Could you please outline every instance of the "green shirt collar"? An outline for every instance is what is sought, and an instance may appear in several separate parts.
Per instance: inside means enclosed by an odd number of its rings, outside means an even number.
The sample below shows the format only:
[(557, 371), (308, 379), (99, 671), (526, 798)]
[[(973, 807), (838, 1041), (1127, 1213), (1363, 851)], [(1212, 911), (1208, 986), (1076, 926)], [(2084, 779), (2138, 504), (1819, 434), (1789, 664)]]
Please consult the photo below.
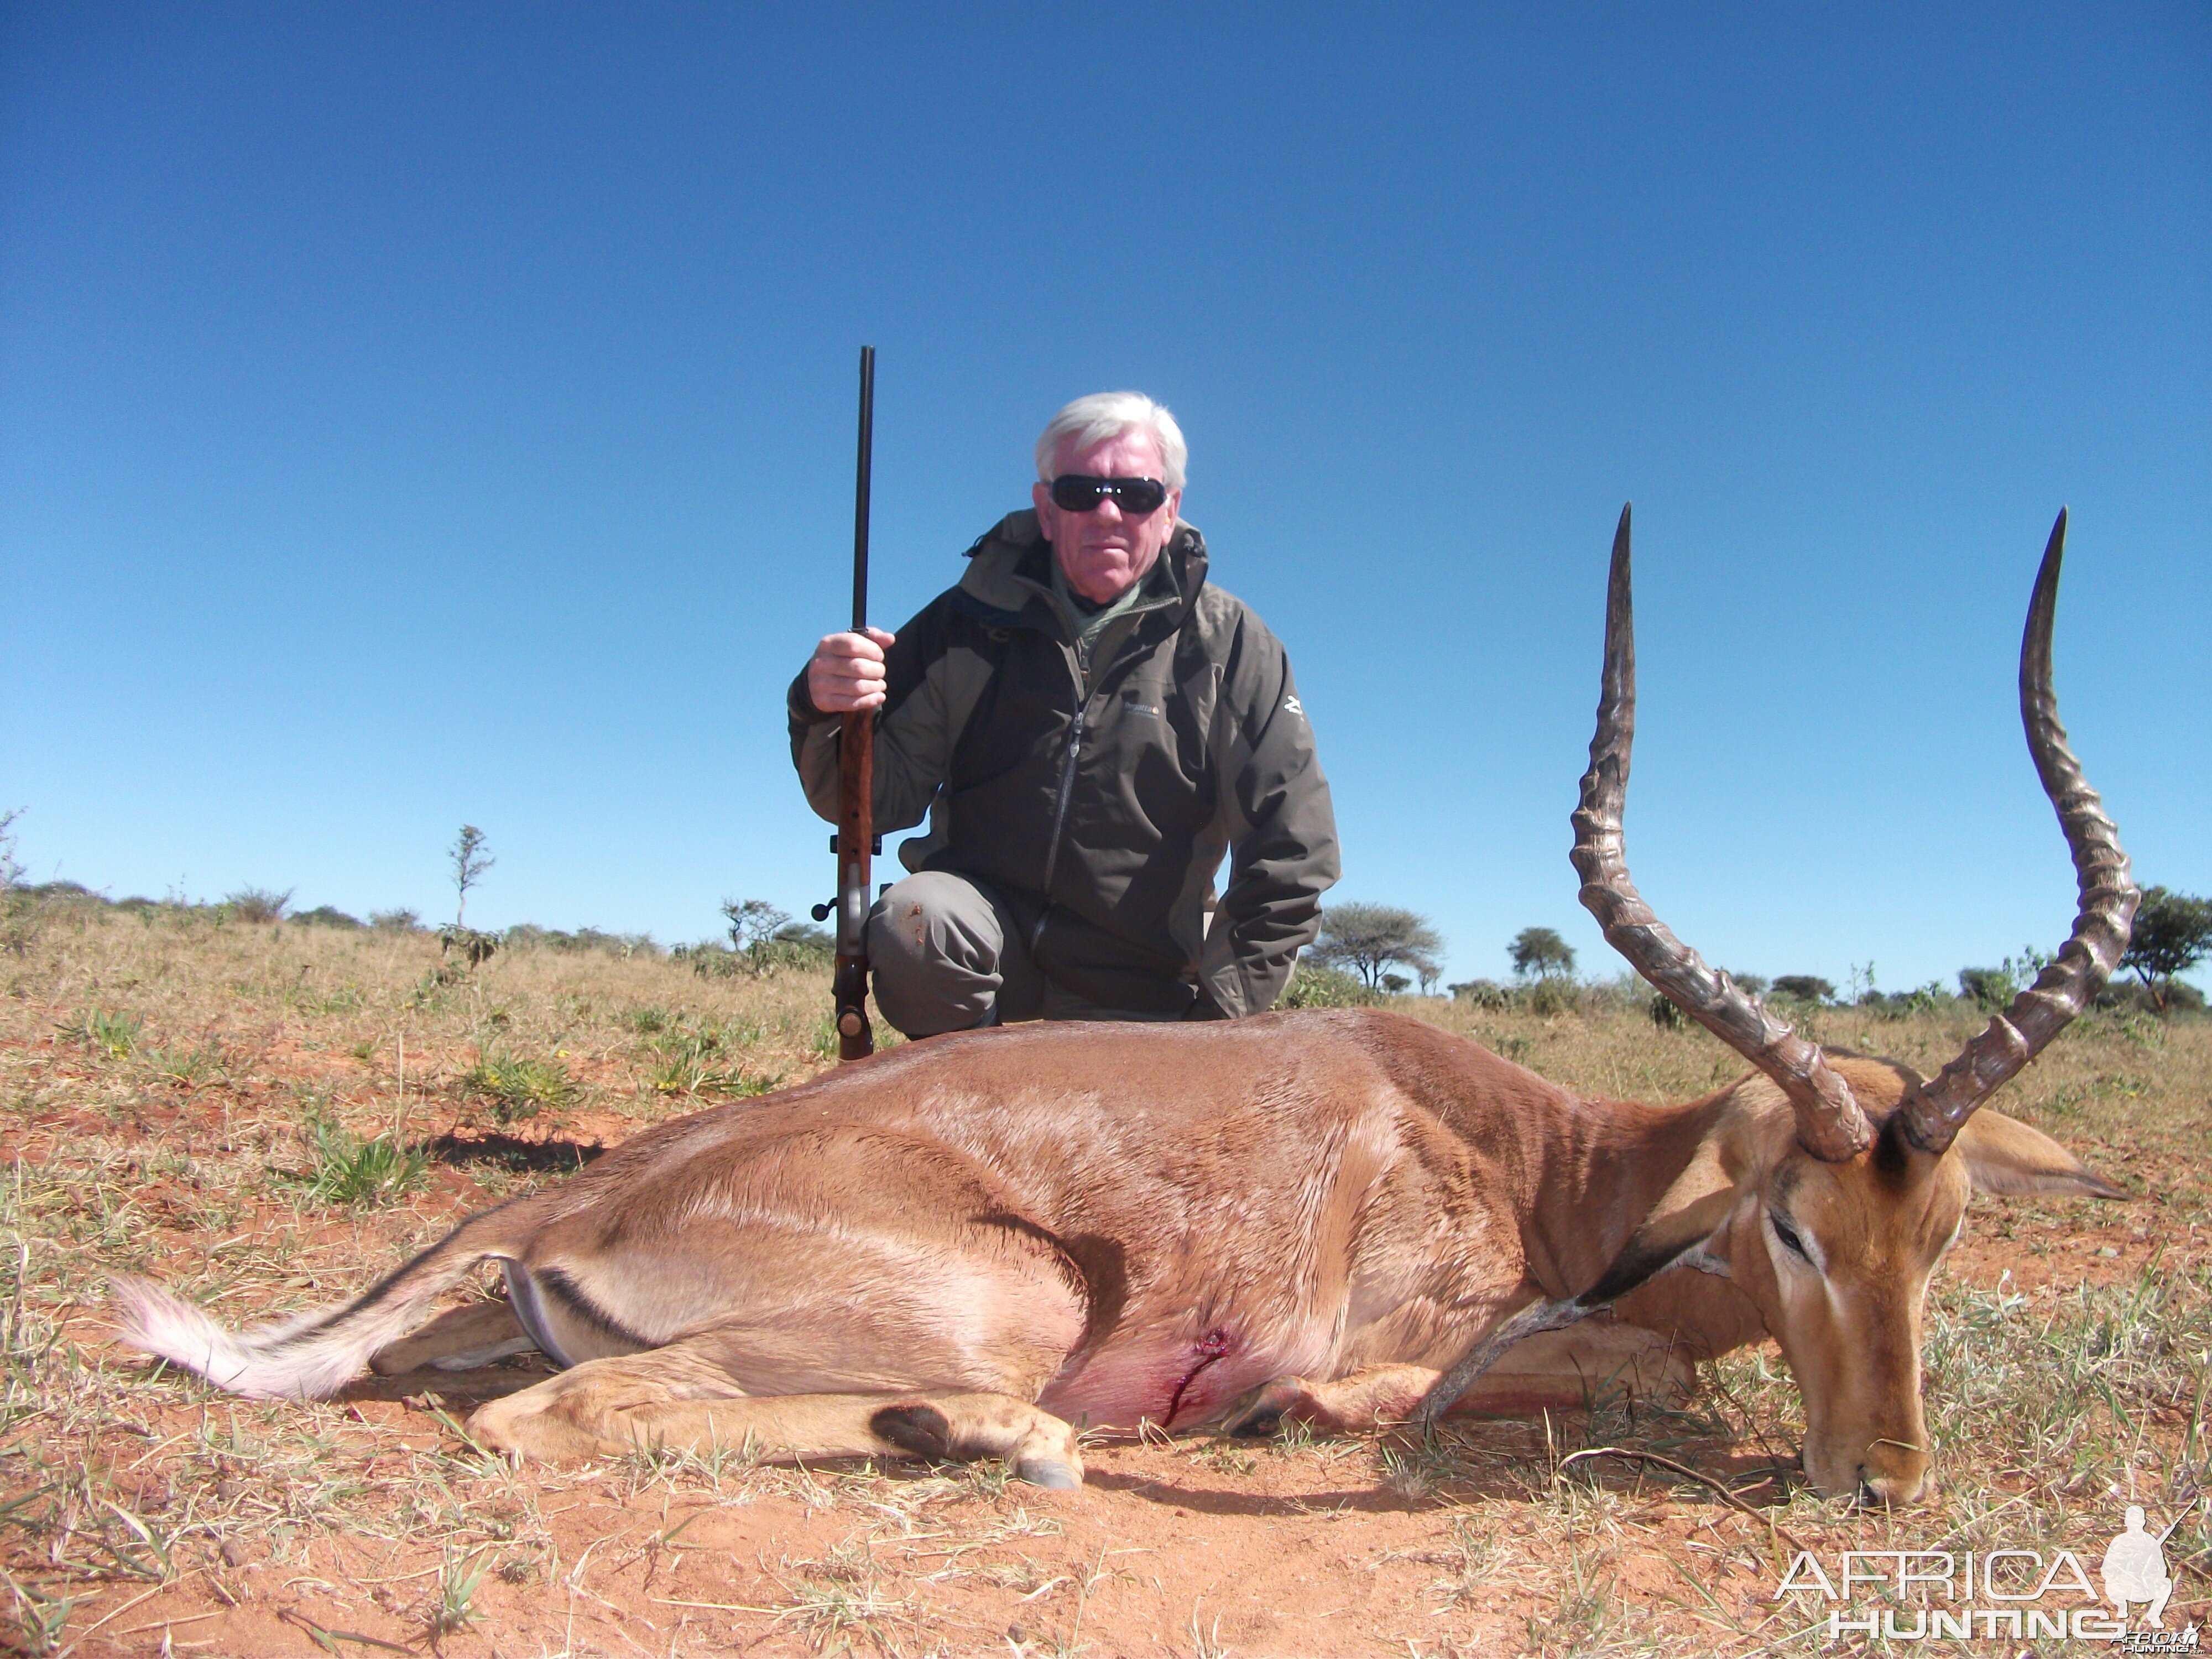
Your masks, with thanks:
[(1047, 556), (1050, 568), (1052, 590), (1077, 626), (1077, 643), (1087, 649), (1113, 620), (1132, 609), (1144, 598), (1146, 589), (1153, 585), (1153, 574), (1162, 568), (1159, 561), (1146, 578), (1132, 584), (1122, 594), (1103, 606), (1096, 606), (1071, 589), (1054, 550), (1048, 544)]

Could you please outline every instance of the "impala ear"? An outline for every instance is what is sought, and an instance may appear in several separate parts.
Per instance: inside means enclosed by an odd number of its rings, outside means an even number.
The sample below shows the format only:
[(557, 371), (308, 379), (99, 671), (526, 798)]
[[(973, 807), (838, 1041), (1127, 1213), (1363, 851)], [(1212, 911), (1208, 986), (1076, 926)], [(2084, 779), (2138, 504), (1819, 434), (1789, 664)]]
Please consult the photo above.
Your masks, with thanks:
[(2039, 1130), (1986, 1108), (1966, 1121), (1954, 1143), (1954, 1152), (1964, 1160), (1974, 1190), (1996, 1196), (2075, 1195), (2125, 1200), (2133, 1195), (2090, 1170), (2060, 1144)]

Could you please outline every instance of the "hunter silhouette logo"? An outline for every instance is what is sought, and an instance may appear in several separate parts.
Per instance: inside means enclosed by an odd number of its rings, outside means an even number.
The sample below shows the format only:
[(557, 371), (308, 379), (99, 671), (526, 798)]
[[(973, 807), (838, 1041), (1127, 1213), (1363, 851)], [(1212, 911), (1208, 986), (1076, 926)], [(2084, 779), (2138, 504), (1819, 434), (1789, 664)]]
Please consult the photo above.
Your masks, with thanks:
[[(2106, 1548), (2100, 1567), (2105, 1591), (2100, 1598), (2082, 1559), (2072, 1550), (1996, 1549), (1984, 1552), (1900, 1549), (1844, 1552), (1827, 1567), (1809, 1551), (1800, 1551), (1777, 1587), (1776, 1600), (1808, 1593), (1832, 1604), (1815, 1630), (1831, 1644), (1853, 1635), (1898, 1643), (1937, 1640), (2102, 1639), (2130, 1652), (2196, 1652), (2200, 1644), (2197, 1625), (2169, 1633), (2161, 1618), (2174, 1586), (2162, 1548), (2189, 1510), (2158, 1534), (2148, 1532), (2142, 1507), (2130, 1505), (2124, 1530)], [(2130, 1629), (2130, 1609), (2141, 1609), (2144, 1630)]]
[(2130, 1602), (2147, 1605), (2147, 1622), (2154, 1628), (2163, 1629), (2162, 1613), (2173, 1586), (2163, 1557), (2163, 1543), (2179, 1522), (2179, 1517), (2156, 1538), (2146, 1532), (2146, 1511), (2139, 1505), (2130, 1505), (2125, 1513), (2125, 1530), (2109, 1544), (2100, 1565), (2106, 1595), (2124, 1622), (2128, 1619)]

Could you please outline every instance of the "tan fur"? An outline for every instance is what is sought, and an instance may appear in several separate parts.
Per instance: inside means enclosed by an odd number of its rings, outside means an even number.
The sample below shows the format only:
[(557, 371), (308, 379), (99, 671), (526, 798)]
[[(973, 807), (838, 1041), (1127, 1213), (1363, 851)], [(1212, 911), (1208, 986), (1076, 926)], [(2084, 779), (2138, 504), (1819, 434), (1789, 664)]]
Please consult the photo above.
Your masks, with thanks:
[(379, 1376), (398, 1375), (428, 1366), (460, 1368), (461, 1363), (488, 1352), (526, 1352), (533, 1346), (517, 1324), (512, 1306), (506, 1300), (478, 1301), (446, 1310), (408, 1337), (380, 1350), (370, 1358), (370, 1369)]
[[(1985, 1112), (1944, 1158), (1907, 1152), (1824, 1165), (1797, 1148), (1787, 1103), (1762, 1079), (1671, 1109), (1583, 1098), (1439, 1030), (1389, 1013), (1338, 1010), (1186, 1027), (1042, 1025), (916, 1042), (775, 1095), (655, 1127), (551, 1189), (495, 1212), (514, 1310), (451, 1314), (376, 1354), (380, 1371), (507, 1340), (514, 1318), (571, 1364), (561, 1376), (479, 1409), (471, 1431), (488, 1444), (541, 1458), (576, 1459), (640, 1444), (819, 1455), (1001, 1455), (1052, 1483), (1079, 1472), (1073, 1429), (1263, 1427), (1287, 1413), (1344, 1427), (1404, 1419), (1439, 1374), (1516, 1309), (1584, 1294), (1637, 1251), (1698, 1254), (1627, 1294), (1613, 1315), (1529, 1340), (1480, 1382), (1462, 1408), (1492, 1412), (1573, 1407), (1615, 1389), (1669, 1399), (1687, 1391), (1692, 1363), (1772, 1333), (1805, 1390), (1808, 1471), (1820, 1490), (1908, 1500), (1927, 1475), (1917, 1360), (1921, 1293), (1975, 1182), (2109, 1193), (2047, 1139)], [(1838, 1060), (1871, 1113), (1884, 1115), (1909, 1074), (1878, 1062)], [(1778, 1203), (1828, 1265), (1826, 1276), (1777, 1260), (1765, 1216)], [(368, 1313), (322, 1316), (330, 1344)]]

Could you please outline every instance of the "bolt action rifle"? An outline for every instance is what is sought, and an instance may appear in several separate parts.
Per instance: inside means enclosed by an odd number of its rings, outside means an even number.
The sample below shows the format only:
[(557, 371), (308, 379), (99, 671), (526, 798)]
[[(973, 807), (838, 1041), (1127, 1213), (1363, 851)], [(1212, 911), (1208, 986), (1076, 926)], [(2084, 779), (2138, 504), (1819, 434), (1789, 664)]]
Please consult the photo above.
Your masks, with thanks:
[[(877, 848), (872, 827), (872, 762), (874, 710), (846, 711), (842, 716), (839, 831), (831, 842), (837, 859), (838, 880), (833, 994), (841, 1061), (863, 1058), (873, 1053), (872, 1034), (866, 1010), (868, 966), (866, 931), (870, 902), (871, 854)], [(874, 347), (863, 346), (860, 354), (852, 632), (866, 634), (872, 459)]]

